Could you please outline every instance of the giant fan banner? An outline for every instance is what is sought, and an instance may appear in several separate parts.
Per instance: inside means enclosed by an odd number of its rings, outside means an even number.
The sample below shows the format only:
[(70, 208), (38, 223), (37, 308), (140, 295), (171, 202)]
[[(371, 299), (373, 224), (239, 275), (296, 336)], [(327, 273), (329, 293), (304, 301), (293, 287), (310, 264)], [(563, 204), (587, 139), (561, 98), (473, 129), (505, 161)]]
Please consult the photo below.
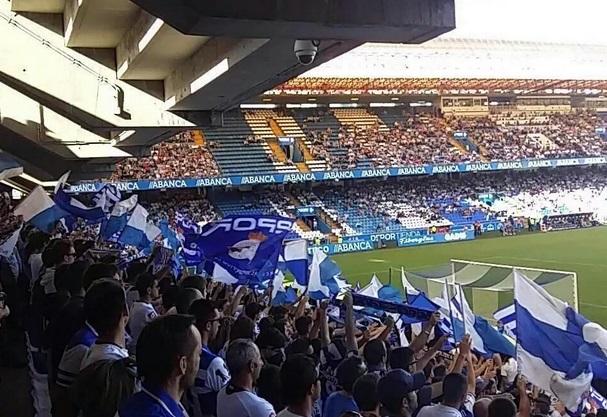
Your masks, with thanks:
[(284, 239), (291, 230), (293, 225), (293, 220), (281, 217), (258, 215), (247, 215), (245, 216), (231, 216), (204, 226), (196, 241), (197, 247), (207, 264), (205, 268), (215, 279), (229, 283), (235, 283), (256, 286), (269, 279), (273, 279)]

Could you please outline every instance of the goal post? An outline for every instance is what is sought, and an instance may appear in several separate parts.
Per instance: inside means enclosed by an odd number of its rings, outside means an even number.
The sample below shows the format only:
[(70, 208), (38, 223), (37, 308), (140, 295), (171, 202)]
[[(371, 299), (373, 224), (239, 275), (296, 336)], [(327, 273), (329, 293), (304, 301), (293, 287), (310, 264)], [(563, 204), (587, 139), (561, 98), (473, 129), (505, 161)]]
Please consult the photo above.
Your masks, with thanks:
[(497, 264), (457, 259), (453, 259), (447, 264), (441, 265), (423, 270), (405, 270), (405, 278), (409, 285), (425, 292), (430, 297), (440, 297), (446, 279), (448, 283), (461, 285), (468, 302), (475, 313), (493, 321), (493, 313), (497, 310), (512, 303), (514, 298), (514, 271), (517, 270), (544, 288), (548, 293), (565, 302), (578, 310), (577, 274), (571, 271), (562, 271), (549, 269), (533, 268), (524, 266)]

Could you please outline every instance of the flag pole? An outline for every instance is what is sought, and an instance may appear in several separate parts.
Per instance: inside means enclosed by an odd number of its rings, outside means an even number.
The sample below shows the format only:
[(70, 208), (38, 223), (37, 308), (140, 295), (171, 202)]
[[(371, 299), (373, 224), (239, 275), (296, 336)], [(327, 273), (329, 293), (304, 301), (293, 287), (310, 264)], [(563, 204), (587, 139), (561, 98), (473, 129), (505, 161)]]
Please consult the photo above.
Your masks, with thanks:
[(444, 282), (445, 288), (445, 293), (447, 300), (446, 300), (449, 307), (449, 314), (451, 323), (451, 327), (453, 332), (454, 339), (456, 342), (458, 341), (456, 337), (455, 330), (455, 325), (453, 315), (451, 302), (451, 298), (449, 292), (449, 290), (448, 277), (445, 277), (445, 284)]
[(463, 288), (458, 284), (457, 283), (459, 290), (460, 306), (462, 310), (463, 320), (463, 333), (465, 336), (466, 332), (466, 318), (467, 314), (466, 309), (464, 306), (464, 299)]

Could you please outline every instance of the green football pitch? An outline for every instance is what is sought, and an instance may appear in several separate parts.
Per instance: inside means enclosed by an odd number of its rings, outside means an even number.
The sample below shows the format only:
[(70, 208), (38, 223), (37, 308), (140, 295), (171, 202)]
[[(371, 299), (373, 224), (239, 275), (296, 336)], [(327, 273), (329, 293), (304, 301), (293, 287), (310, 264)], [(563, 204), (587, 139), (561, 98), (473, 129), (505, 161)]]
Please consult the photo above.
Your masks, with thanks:
[(394, 268), (392, 272), (393, 284), (400, 287), (400, 267), (412, 271), (430, 268), (448, 263), (450, 259), (457, 259), (525, 267), (540, 268), (576, 272), (578, 277), (578, 294), (581, 313), (589, 319), (607, 327), (607, 227), (544, 233), (531, 233), (508, 237), (485, 237), (472, 241), (420, 246), (405, 248), (394, 248), (338, 255), (332, 257), (342, 268), (344, 277), (352, 284), (359, 282), (364, 286), (375, 273), (382, 282), (388, 283), (390, 268)]

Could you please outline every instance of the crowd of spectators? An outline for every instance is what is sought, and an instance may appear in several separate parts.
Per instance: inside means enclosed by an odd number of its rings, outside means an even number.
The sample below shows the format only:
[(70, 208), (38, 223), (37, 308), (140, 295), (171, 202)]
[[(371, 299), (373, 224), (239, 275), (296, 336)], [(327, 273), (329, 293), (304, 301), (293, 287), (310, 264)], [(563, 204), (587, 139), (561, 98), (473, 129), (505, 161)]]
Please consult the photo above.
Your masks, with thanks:
[(541, 113), (519, 112), (517, 113), (497, 113), (486, 117), (468, 118), (454, 118), (449, 120), (450, 127), (458, 131), (465, 131), (468, 135), (480, 148), (481, 155), (490, 160), (512, 160), (530, 158), (562, 158), (596, 156), (602, 156), (607, 154), (607, 141), (603, 140), (596, 132), (597, 127), (602, 126), (602, 122), (594, 113), (584, 112), (545, 114)]
[(166, 141), (152, 146), (150, 157), (129, 158), (117, 163), (112, 179), (117, 180), (144, 179), (166, 179), (196, 177), (215, 177), (220, 175), (220, 171), (211, 151), (212, 144), (195, 144), (191, 131), (185, 131)]
[[(365, 162), (374, 167), (467, 162), (473, 161), (557, 158), (599, 156), (607, 154), (607, 142), (596, 133), (596, 128), (604, 125), (595, 113), (587, 112), (559, 113), (550, 114), (526, 112), (512, 112), (473, 117), (443, 117), (429, 113), (400, 113), (396, 121), (382, 129), (380, 118), (375, 126), (363, 125), (340, 125), (338, 129), (328, 128), (317, 129), (316, 125), (322, 126), (323, 118), (319, 116), (306, 118), (305, 130), (312, 145), (311, 153), (317, 158), (326, 160), (329, 165), (335, 168), (354, 168)], [(453, 134), (456, 130), (465, 132), (478, 149), (469, 149), (465, 152), (453, 143)]]
[[(567, 113), (519, 112), (506, 112), (474, 117), (443, 117), (435, 113), (425, 112), (416, 113), (404, 112), (391, 114), (385, 124), (379, 115), (375, 124), (364, 123), (358, 124), (351, 119), (341, 125), (334, 117), (328, 126), (326, 118), (331, 115), (330, 111), (323, 111), (318, 114), (303, 119), (302, 127), (310, 144), (310, 153), (315, 159), (326, 161), (326, 169), (352, 169), (358, 167), (370, 167), (379, 168), (392, 166), (546, 158), (557, 158), (599, 156), (607, 155), (607, 142), (596, 133), (596, 128), (604, 125), (595, 113), (583, 111)], [(129, 158), (117, 164), (112, 180), (178, 178), (219, 176), (220, 172), (212, 153), (215, 142), (196, 144), (190, 131), (186, 131), (165, 142), (153, 146), (149, 157)], [(457, 131), (466, 133), (474, 147), (459, 146), (452, 136)], [(245, 145), (263, 143), (265, 138), (255, 135), (249, 135), (243, 139)], [(274, 155), (268, 155), (269, 162), (275, 162)]]
[[(517, 360), (501, 353), (482, 358), (473, 352), (469, 335), (458, 344), (449, 344), (447, 335), (435, 336), (442, 316), (436, 312), (416, 330), (407, 328), (403, 344), (390, 314), (372, 322), (357, 320), (352, 294), (346, 291), (341, 306), (309, 299), (305, 294), (293, 304), (271, 305), (271, 290), (256, 292), (244, 286), (236, 288), (202, 276), (175, 276), (166, 268), (155, 269), (155, 255), (132, 263), (120, 271), (112, 254), (95, 255), (78, 243), (65, 239), (53, 239), (27, 227), (14, 254), (1, 257), (2, 262), (16, 262), (15, 268), (1, 280), (14, 314), (1, 316), (2, 325), (15, 326), (27, 310), (29, 342), (45, 360), (48, 390), (35, 391), (37, 405), (50, 400), (51, 415), (65, 417), (157, 417), (215, 416), (220, 417), (349, 417), (357, 416), (424, 417), (520, 417), (564, 415), (564, 406), (556, 399), (527, 383), (517, 372)], [(15, 290), (14, 282), (27, 282), (26, 293)]]
[[(455, 177), (436, 176), (398, 179), (394, 181), (380, 181), (354, 182), (346, 187), (322, 186), (301, 195), (308, 201), (318, 201), (338, 218), (338, 222), (349, 225), (343, 229), (353, 231), (348, 234), (370, 233), (361, 226), (365, 219), (376, 219), (373, 232), (394, 231), (405, 229), (437, 227), (452, 223), (457, 218), (460, 223), (471, 224), (478, 220), (485, 221), (515, 217), (529, 217), (537, 220), (547, 215), (586, 212), (592, 212), (600, 222), (607, 218), (607, 173), (604, 168), (568, 168), (551, 171), (494, 173), (483, 175), (462, 175)], [(491, 201), (484, 201), (479, 197), (484, 194), (492, 196)]]

